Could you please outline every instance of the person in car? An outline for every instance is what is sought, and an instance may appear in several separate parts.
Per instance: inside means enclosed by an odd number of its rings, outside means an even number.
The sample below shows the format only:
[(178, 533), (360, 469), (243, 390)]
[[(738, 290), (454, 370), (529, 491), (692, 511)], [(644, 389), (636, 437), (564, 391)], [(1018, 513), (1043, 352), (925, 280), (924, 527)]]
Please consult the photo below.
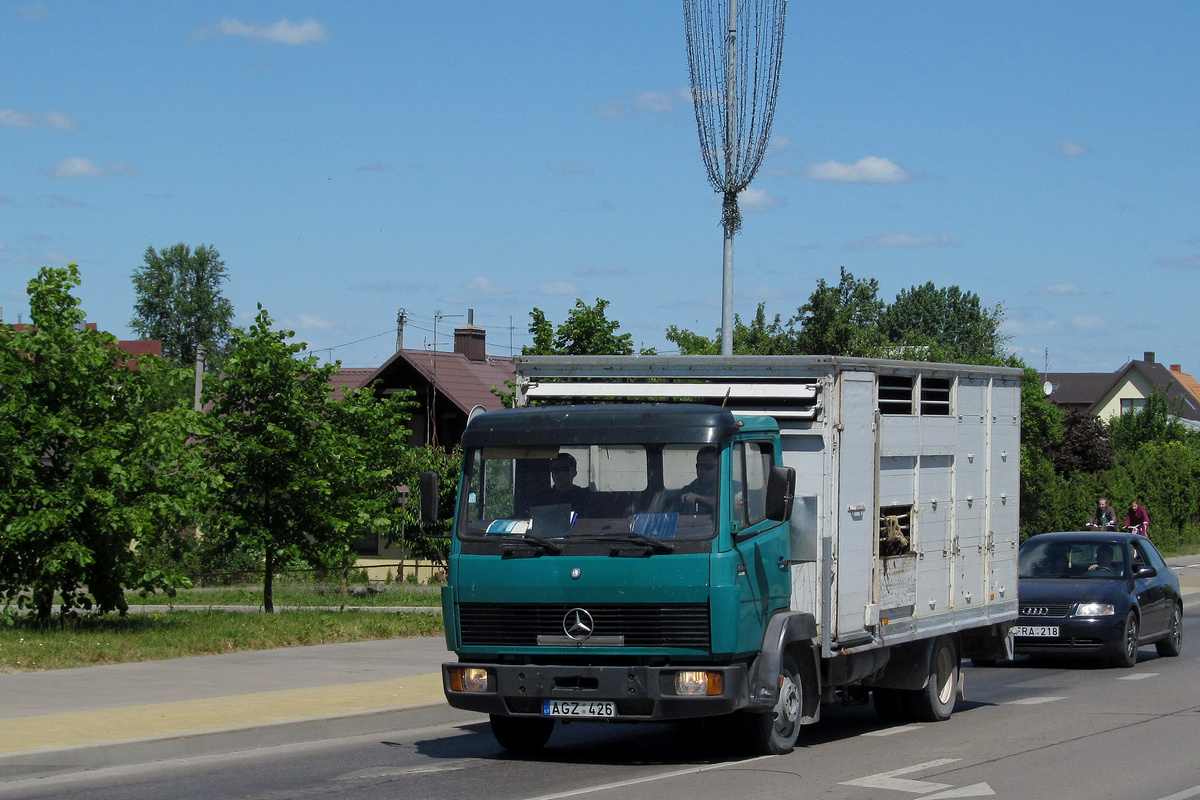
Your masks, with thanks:
[(719, 483), (719, 475), (718, 471), (719, 459), (717, 449), (712, 446), (705, 446), (698, 451), (695, 466), (697, 478), (680, 490), (678, 501), (685, 511), (692, 513), (705, 514), (713, 513), (716, 507), (716, 499)]
[(567, 453), (559, 453), (550, 461), (551, 487), (539, 493), (531, 505), (536, 506), (569, 504), (574, 512), (580, 513), (586, 509), (590, 495), (588, 488), (575, 485), (574, 480), (577, 475), (577, 463), (575, 458)]
[(1088, 568), (1090, 572), (1095, 572), (1099, 574), (1118, 574), (1118, 569), (1113, 565), (1114, 555), (1114, 551), (1112, 546), (1108, 544), (1103, 544), (1096, 548), (1096, 562)]

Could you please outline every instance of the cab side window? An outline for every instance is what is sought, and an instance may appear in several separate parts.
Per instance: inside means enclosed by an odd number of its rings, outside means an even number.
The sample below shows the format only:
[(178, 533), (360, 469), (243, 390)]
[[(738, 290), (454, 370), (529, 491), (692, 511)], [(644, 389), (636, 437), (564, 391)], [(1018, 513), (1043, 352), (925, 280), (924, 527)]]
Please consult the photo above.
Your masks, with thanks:
[(1131, 542), (1132, 560), (1132, 565), (1135, 570), (1146, 566), (1150, 566), (1150, 562), (1139, 542)]
[(748, 527), (766, 519), (766, 496), (767, 480), (773, 461), (773, 448), (769, 442), (740, 442), (735, 445), (733, 465), (734, 515), (740, 527)]

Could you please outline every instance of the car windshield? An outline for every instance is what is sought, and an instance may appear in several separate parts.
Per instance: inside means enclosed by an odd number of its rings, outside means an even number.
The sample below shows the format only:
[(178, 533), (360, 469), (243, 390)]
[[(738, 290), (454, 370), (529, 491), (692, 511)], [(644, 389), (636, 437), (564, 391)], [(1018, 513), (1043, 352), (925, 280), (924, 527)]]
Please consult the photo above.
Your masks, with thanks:
[(458, 528), (459, 537), (521, 536), (552, 540), (634, 536), (649, 539), (699, 539), (713, 536), (719, 481), (719, 453), (715, 447), (698, 444), (572, 445), (483, 447), (468, 450), (464, 458), (464, 480)]
[(1063, 539), (1041, 540), (1030, 540), (1021, 548), (1019, 562), (1019, 577), (1024, 578), (1073, 578), (1096, 579), (1120, 577), (1125, 575), (1126, 559), (1124, 547), (1117, 543), (1091, 540), (1084, 537), (1068, 541)]

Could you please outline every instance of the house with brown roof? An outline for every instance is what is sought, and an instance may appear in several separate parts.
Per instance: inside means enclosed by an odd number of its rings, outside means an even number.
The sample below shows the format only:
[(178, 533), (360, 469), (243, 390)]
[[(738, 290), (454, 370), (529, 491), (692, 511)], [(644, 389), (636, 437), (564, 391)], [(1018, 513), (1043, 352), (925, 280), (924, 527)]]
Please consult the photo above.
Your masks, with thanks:
[(401, 348), (380, 367), (364, 377), (361, 386), (377, 383), (376, 391), (387, 396), (403, 390), (412, 390), (417, 407), (411, 415), (412, 443), (449, 448), (458, 444), (473, 409), (498, 410), (504, 406), (492, 389), (507, 390), (505, 381), (513, 381), (515, 374), (511, 358), (488, 355), (486, 351), (486, 332), (473, 324), (473, 311), (468, 311), (468, 323), (454, 330), (454, 348), (452, 352)]
[(1113, 373), (1047, 373), (1044, 377), (1049, 389), (1047, 397), (1051, 402), (1065, 409), (1075, 408), (1106, 421), (1125, 413), (1144, 407), (1147, 399), (1155, 391), (1162, 393), (1177, 411), (1180, 419), (1184, 424), (1194, 428), (1200, 427), (1200, 382), (1183, 371), (1179, 363), (1168, 366), (1156, 362), (1155, 353), (1146, 351), (1142, 360), (1132, 360)]

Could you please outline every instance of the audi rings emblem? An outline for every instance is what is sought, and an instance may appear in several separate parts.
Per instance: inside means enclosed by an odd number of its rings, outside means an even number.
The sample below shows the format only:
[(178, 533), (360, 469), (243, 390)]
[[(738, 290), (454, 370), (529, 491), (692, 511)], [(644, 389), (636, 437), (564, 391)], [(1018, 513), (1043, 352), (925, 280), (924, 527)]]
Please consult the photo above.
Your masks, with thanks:
[(566, 636), (571, 640), (582, 641), (591, 637), (594, 631), (594, 620), (589, 612), (581, 608), (573, 608), (564, 615), (562, 627)]
[(1049, 609), (1046, 607), (1026, 607), (1021, 609), (1021, 614), (1028, 616), (1045, 616), (1049, 614)]

